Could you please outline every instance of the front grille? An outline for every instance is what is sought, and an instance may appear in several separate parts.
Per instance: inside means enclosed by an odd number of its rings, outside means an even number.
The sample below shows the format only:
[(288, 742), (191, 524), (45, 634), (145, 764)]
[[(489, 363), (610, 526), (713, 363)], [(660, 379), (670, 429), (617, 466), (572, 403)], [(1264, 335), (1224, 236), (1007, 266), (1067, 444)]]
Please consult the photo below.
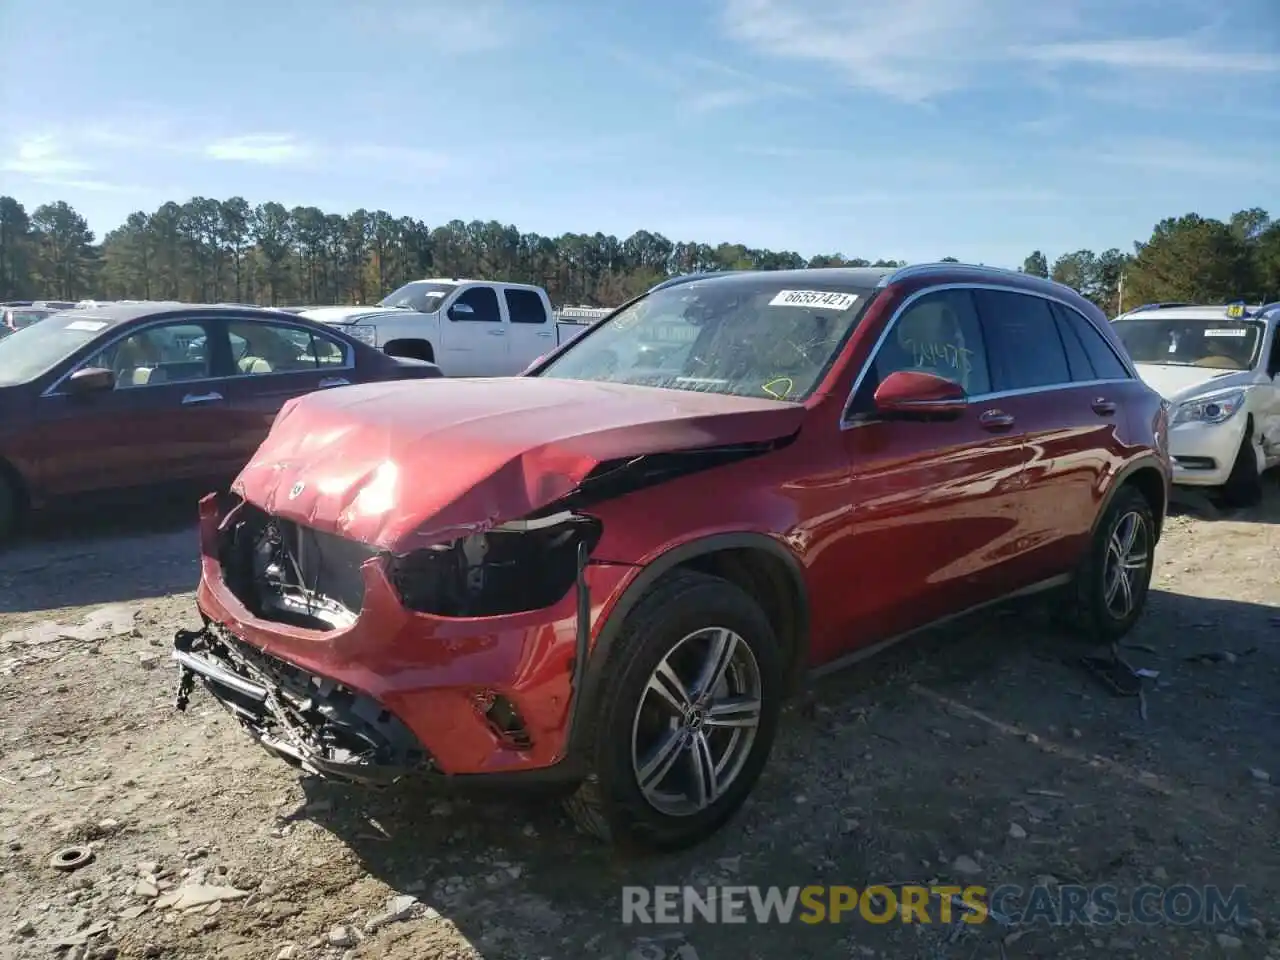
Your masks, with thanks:
[(315, 629), (333, 629), (351, 624), (362, 610), (364, 597), (362, 565), (379, 552), (368, 545), (268, 514), (250, 503), (240, 503), (222, 535), (219, 551), (225, 585), (257, 616)]

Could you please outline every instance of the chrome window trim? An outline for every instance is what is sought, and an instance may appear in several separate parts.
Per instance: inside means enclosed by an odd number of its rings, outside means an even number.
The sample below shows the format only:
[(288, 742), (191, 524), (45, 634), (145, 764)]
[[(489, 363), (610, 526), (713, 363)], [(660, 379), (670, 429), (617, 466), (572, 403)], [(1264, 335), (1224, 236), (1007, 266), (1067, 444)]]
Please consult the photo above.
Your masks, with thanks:
[[(318, 332), (309, 327), (275, 318), (249, 319), (242, 317), (174, 317), (170, 316), (141, 324), (114, 335), (88, 357), (81, 361), (60, 377), (40, 394), (40, 398), (71, 395), (58, 390), (68, 379), (94, 357), (130, 336), (158, 327), (178, 325), (203, 325), (210, 321), (231, 322), (236, 321), (269, 323), (302, 331), (314, 335)], [(274, 375), (274, 370), (272, 374), (248, 374), (240, 373), (164, 383), (130, 386), (129, 390), (144, 390), (149, 387), (172, 386), (177, 384), (233, 381)], [(335, 337), (336, 341), (343, 347), (345, 360), (343, 364), (316, 368), (317, 371), (332, 370), (355, 370), (355, 348), (343, 339)], [(280, 374), (304, 373), (309, 371), (281, 371)]]
[[(1066, 300), (1040, 291), (1032, 291), (1013, 285), (985, 282), (955, 282), (926, 287), (909, 295), (894, 311), (874, 343), (855, 380), (843, 406), (840, 425), (841, 430), (871, 422), (865, 418), (851, 419), (850, 408), (853, 400), (862, 386), (884, 343), (904, 312), (919, 299), (930, 294), (952, 290), (981, 290), (1022, 294), (1054, 302), (1074, 312), (1102, 336), (1109, 348), (1110, 342), (1091, 319)], [(1026, 388), (970, 395), (967, 402), (972, 403), (1085, 386), (1127, 382), (1141, 379), (1129, 358), (1112, 350), (1130, 375), (1125, 378), (1108, 378), (1086, 381), (1072, 381)], [(931, 267), (935, 265), (918, 265)]]

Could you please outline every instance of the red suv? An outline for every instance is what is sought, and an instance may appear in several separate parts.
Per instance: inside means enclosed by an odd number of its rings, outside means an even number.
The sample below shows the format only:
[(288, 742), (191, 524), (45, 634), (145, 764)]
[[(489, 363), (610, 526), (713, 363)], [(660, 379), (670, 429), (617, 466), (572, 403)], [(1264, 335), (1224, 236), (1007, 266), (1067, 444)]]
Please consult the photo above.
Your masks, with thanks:
[(581, 826), (617, 841), (669, 849), (693, 843), (721, 826), (744, 801), (766, 762), (784, 697), (806, 677), (856, 659), (895, 637), (1016, 594), (1061, 587), (1080, 625), (1099, 640), (1121, 637), (1142, 613), (1170, 484), (1164, 402), (1140, 380), (1100, 311), (1069, 288), (1021, 274), (947, 263), (898, 269), (821, 269), (704, 276), (666, 284), (623, 307), (519, 377), (374, 384), (291, 400), (230, 492), (202, 500), (201, 630), (177, 634), (181, 706), (199, 679), (263, 745), (310, 773), (370, 784), (420, 776), (504, 784), (559, 781)]

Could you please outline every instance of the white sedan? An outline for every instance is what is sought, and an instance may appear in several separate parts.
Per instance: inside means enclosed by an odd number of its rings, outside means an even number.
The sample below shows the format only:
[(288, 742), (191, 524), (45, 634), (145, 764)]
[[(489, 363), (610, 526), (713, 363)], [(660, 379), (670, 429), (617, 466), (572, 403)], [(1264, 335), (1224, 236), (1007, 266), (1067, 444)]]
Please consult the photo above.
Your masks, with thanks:
[(1219, 488), (1230, 505), (1248, 505), (1261, 496), (1261, 472), (1280, 463), (1280, 326), (1280, 302), (1254, 308), (1237, 303), (1228, 305), (1153, 304), (1130, 311), (1112, 321), (1144, 380), (1171, 403), (1169, 441), (1176, 485)]

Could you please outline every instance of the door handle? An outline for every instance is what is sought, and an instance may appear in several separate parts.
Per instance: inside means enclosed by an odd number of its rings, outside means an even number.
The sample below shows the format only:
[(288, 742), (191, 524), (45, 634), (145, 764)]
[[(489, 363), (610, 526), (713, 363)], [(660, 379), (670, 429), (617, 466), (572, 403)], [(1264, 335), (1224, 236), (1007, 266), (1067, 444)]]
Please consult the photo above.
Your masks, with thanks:
[(505, 336), (505, 331), (500, 329), (492, 329), (487, 331), (488, 334), (492, 336)]
[(1006, 429), (1014, 425), (1014, 417), (998, 409), (989, 409), (979, 416), (979, 423), (983, 428), (994, 431)]
[(217, 392), (210, 392), (206, 394), (187, 394), (181, 401), (182, 405), (194, 405), (206, 403), (222, 401), (223, 399), (222, 395)]
[(1092, 408), (1099, 416), (1111, 416), (1117, 411), (1117, 404), (1104, 398), (1096, 398), (1092, 403)]
[(540, 331), (536, 333), (538, 337), (548, 338), (552, 336), (552, 331)]
[(350, 381), (341, 377), (332, 377), (322, 379), (319, 383), (319, 388), (323, 389), (345, 385), (349, 385)]

